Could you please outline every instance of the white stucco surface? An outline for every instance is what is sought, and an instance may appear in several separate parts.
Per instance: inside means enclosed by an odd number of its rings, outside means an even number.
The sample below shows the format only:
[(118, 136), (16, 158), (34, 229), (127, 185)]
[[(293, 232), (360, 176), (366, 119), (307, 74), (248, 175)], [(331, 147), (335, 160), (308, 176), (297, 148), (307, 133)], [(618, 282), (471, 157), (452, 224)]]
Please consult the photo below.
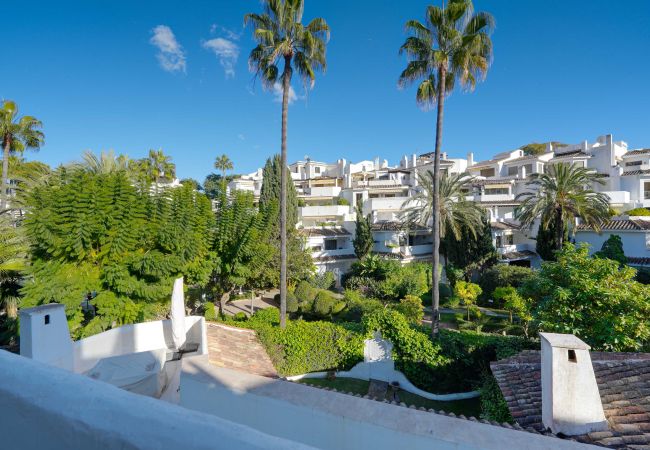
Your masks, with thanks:
[(181, 449), (243, 449), (305, 449), (309, 446), (272, 436), (224, 419), (190, 410), (158, 400), (130, 393), (104, 383), (23, 357), (0, 351), (0, 365), (2, 376), (0, 387), (0, 432), (3, 449), (43, 450), (136, 449), (176, 450)]
[(541, 372), (542, 394), (542, 423), (553, 432), (571, 436), (584, 434), (594, 431), (603, 431), (609, 428), (604, 414), (599, 391), (589, 353), (589, 346), (574, 335), (550, 333), (540, 333), (542, 352), (542, 367)]
[(181, 386), (182, 397), (181, 405), (247, 425), (262, 431), (324, 449), (362, 449), (457, 450), (550, 449), (559, 450), (597, 448), (579, 443), (436, 414), (328, 391), (285, 381), (256, 376), (210, 365), (200, 357), (184, 362)]

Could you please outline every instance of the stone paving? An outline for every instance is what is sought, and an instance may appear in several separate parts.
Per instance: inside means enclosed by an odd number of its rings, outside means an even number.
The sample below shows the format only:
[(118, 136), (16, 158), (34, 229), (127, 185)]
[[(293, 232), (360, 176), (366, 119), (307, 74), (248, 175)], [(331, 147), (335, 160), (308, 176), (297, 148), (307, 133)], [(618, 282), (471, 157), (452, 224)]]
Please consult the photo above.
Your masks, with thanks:
[(207, 334), (210, 363), (215, 365), (253, 374), (275, 378), (279, 377), (269, 357), (254, 331), (226, 326), (221, 324), (207, 323)]

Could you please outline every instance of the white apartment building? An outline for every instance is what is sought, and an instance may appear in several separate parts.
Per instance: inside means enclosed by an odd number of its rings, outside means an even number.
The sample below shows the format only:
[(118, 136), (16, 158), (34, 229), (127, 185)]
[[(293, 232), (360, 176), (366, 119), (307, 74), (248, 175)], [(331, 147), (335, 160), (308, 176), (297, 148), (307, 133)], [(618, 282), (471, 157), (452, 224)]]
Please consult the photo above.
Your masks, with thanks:
[[(333, 163), (316, 162), (306, 158), (288, 166), (300, 200), (299, 226), (318, 269), (343, 274), (356, 259), (352, 243), (355, 232), (356, 206), (361, 203), (363, 214), (370, 215), (375, 244), (373, 251), (405, 262), (430, 259), (432, 244), (430, 229), (408, 229), (400, 217), (404, 207), (418, 190), (418, 174), (433, 169), (433, 153), (404, 155), (396, 166), (390, 166), (386, 160), (375, 159), (352, 163), (342, 158)], [(446, 153), (441, 154), (441, 170), (446, 173), (467, 173), (473, 177), (467, 188), (467, 199), (478, 202), (489, 212), (493, 233), (493, 240), (501, 263), (538, 267), (541, 261), (535, 252), (537, 229), (524, 229), (516, 219), (517, 196), (528, 189), (526, 184), (531, 174), (544, 173), (550, 165), (564, 163), (575, 164), (592, 169), (602, 175), (603, 185), (595, 185), (595, 190), (608, 194), (612, 208), (621, 213), (637, 207), (650, 207), (650, 149), (628, 150), (627, 143), (613, 140), (612, 135), (599, 136), (593, 144), (585, 141), (578, 144), (553, 147), (549, 143), (544, 153), (528, 156), (521, 148), (499, 153), (489, 160), (474, 161), (473, 153), (468, 153), (466, 158), (452, 158)], [(650, 222), (641, 217), (630, 218), (623, 215), (610, 221), (599, 234), (582, 226), (576, 227), (575, 240), (592, 243), (592, 251), (596, 251), (613, 231), (622, 237), (626, 253), (637, 266), (650, 265)], [(229, 189), (246, 189), (259, 195), (262, 182), (262, 169), (234, 180), (229, 185)]]

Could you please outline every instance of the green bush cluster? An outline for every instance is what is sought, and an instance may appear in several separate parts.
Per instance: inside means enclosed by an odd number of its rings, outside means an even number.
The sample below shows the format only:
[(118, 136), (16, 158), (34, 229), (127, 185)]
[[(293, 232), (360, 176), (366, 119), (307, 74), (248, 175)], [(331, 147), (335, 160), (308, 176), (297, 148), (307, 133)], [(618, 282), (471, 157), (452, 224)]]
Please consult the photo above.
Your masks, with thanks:
[(480, 390), (481, 410), (481, 418), (486, 420), (495, 421), (501, 423), (515, 423), (510, 412), (507, 404), (494, 376), (490, 374), (485, 374), (483, 380)]
[(392, 309), (383, 309), (363, 316), (362, 323), (364, 331), (369, 338), (375, 330), (381, 332), (383, 338), (387, 339), (393, 343), (393, 355), (397, 368), (403, 372), (410, 381), (420, 388), (434, 392), (438, 392), (437, 387), (428, 381), (427, 374), (436, 367), (447, 362), (445, 357), (440, 354), (440, 347), (432, 342), (428, 335), (411, 327), (403, 315)]
[(336, 281), (336, 277), (334, 273), (330, 271), (325, 271), (325, 272), (314, 275), (311, 280), (311, 285), (315, 288), (328, 290), (333, 288)]
[(209, 321), (213, 321), (217, 320), (217, 316), (214, 303), (210, 302), (206, 302), (204, 305), (204, 316), (205, 320)]
[[(481, 304), (487, 305), (487, 301), (496, 288), (511, 286), (517, 288), (521, 286), (534, 275), (534, 271), (529, 268), (503, 264), (497, 264), (484, 272), (480, 279), (479, 284), (482, 290)], [(503, 306), (498, 304), (494, 304), (490, 306)]]

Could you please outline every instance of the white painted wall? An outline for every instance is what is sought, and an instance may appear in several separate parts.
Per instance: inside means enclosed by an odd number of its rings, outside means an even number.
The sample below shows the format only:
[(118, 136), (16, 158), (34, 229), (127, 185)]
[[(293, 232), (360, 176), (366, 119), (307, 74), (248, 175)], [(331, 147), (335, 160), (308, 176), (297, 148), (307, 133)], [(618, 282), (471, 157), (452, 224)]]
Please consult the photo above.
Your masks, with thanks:
[(362, 449), (455, 450), (552, 449), (556, 450), (597, 448), (575, 442), (464, 420), (323, 390), (289, 382), (261, 377), (212, 366), (194, 358), (185, 364), (181, 385), (183, 406), (248, 425), (259, 430), (324, 449)]
[(3, 449), (38, 450), (138, 449), (176, 450), (181, 449), (205, 450), (222, 449), (307, 449), (305, 445), (272, 436), (233, 422), (186, 409), (166, 402), (130, 393), (104, 383), (23, 357), (0, 350), (0, 366), (2, 370), (2, 382), (0, 386), (0, 432)]
[(650, 235), (650, 232), (636, 231), (622, 231), (604, 231), (600, 234), (592, 231), (577, 231), (575, 237), (577, 243), (586, 243), (590, 245), (589, 252), (592, 254), (601, 250), (603, 244), (611, 235), (615, 234), (621, 237), (623, 244), (623, 249), (626, 256), (631, 257), (650, 257), (650, 250), (646, 244), (647, 235)]
[[(82, 373), (92, 368), (99, 360), (103, 358), (153, 350), (164, 348), (173, 348), (173, 344), (171, 324), (170, 320), (165, 320), (126, 325), (103, 332), (75, 342), (73, 346), (74, 372)], [(199, 354), (203, 355), (208, 354), (205, 319), (198, 316), (187, 316), (185, 322), (188, 342), (201, 343), (198, 351), (189, 355)]]

